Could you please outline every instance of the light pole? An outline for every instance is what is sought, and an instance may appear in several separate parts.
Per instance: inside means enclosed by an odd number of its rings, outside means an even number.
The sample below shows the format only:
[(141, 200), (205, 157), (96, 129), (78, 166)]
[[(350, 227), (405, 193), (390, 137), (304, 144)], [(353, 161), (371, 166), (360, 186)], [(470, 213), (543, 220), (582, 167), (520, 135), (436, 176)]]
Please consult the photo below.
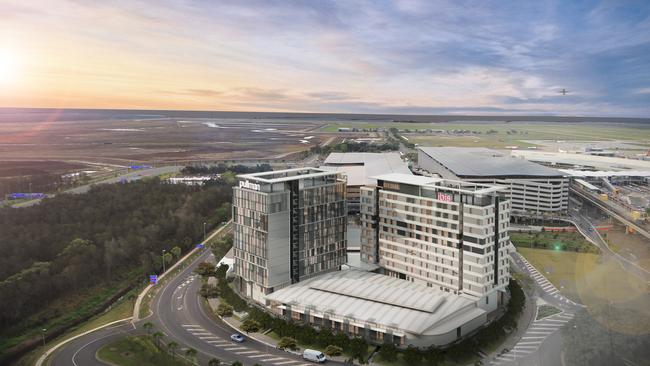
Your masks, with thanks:
[(43, 346), (45, 349), (45, 333), (47, 330), (48, 329), (44, 328), (42, 330), (42, 340)]
[(204, 222), (203, 225), (203, 239), (204, 243), (206, 239), (206, 224), (208, 223)]
[(163, 248), (162, 253), (162, 260), (163, 270), (163, 274), (165, 271), (165, 251)]

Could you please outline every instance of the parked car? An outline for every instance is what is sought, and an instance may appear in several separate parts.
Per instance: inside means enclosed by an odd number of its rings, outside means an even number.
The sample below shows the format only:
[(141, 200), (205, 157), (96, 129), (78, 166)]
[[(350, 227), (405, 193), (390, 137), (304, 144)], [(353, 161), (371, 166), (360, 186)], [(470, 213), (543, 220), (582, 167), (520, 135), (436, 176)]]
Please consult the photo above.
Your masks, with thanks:
[(327, 361), (327, 359), (325, 355), (320, 351), (309, 349), (305, 349), (303, 352), (303, 359), (314, 362), (323, 363)]
[(237, 333), (230, 335), (231, 340), (238, 343), (241, 343), (245, 341), (245, 337), (242, 335), (238, 333)]

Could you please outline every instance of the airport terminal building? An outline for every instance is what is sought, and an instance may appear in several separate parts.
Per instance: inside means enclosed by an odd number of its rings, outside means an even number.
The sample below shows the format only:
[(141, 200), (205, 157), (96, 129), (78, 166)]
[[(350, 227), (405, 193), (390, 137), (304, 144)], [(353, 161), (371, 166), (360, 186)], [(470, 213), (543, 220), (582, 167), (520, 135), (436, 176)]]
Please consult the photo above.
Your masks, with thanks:
[(299, 168), (287, 170), (238, 175), (238, 186), (233, 187), (232, 215), (234, 224), (233, 242), (235, 283), (240, 293), (260, 303), (264, 303), (264, 296), (276, 290), (325, 272), (337, 270), (346, 262), (346, 183), (343, 174), (312, 168)]
[(434, 147), (421, 147), (418, 151), (418, 164), (421, 169), (448, 179), (457, 179), (478, 183), (498, 185), (506, 188), (506, 197), (511, 200), (513, 215), (544, 215), (565, 214), (568, 208), (569, 186), (569, 179), (567, 175), (555, 169), (543, 166), (523, 159), (515, 158), (495, 150), (482, 148)]

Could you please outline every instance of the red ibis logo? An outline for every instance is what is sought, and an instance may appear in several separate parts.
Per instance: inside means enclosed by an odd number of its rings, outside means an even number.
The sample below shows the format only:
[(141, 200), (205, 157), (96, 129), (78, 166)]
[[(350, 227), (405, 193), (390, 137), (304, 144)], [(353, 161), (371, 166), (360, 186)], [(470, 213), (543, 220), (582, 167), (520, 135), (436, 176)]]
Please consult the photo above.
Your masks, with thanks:
[(437, 199), (441, 201), (450, 202), (454, 201), (453, 200), (453, 198), (451, 195), (440, 192), (438, 192), (437, 195)]

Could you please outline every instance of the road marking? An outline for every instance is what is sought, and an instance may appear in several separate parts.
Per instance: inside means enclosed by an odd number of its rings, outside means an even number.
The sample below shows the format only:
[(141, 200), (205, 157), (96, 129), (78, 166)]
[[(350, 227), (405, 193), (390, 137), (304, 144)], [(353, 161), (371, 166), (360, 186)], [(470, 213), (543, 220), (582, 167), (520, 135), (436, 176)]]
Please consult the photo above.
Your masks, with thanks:
[(210, 340), (206, 342), (210, 344), (216, 345), (216, 343), (220, 343), (225, 346), (225, 344), (223, 343), (230, 344), (230, 342), (223, 340)]
[(285, 359), (281, 357), (278, 358), (263, 359), (262, 361), (264, 362), (277, 361), (279, 361)]
[(547, 337), (537, 336), (525, 336), (520, 339), (544, 339)]
[(229, 351), (240, 350), (244, 350), (248, 348), (245, 347), (233, 347), (229, 348), (225, 348), (223, 349)]
[(203, 329), (202, 327), (198, 325), (187, 324), (183, 324), (180, 326), (187, 328), (198, 328)]
[(548, 335), (553, 333), (554, 331), (554, 330), (552, 331), (527, 331), (526, 334), (543, 334)]
[(282, 365), (294, 363), (300, 362), (301, 361), (291, 360), (290, 361), (274, 363), (272, 364), (277, 365)]
[(217, 336), (199, 336), (198, 338), (202, 340), (217, 339), (219, 339), (219, 337)]
[(518, 342), (517, 345), (538, 345), (542, 343), (542, 341), (528, 341), (524, 342)]
[(259, 353), (259, 351), (253, 350), (249, 351), (239, 352), (235, 352), (236, 354), (241, 355), (245, 355), (253, 353)]
[(250, 358), (254, 358), (267, 357), (274, 356), (270, 354), (262, 354), (260, 355), (247, 356)]

